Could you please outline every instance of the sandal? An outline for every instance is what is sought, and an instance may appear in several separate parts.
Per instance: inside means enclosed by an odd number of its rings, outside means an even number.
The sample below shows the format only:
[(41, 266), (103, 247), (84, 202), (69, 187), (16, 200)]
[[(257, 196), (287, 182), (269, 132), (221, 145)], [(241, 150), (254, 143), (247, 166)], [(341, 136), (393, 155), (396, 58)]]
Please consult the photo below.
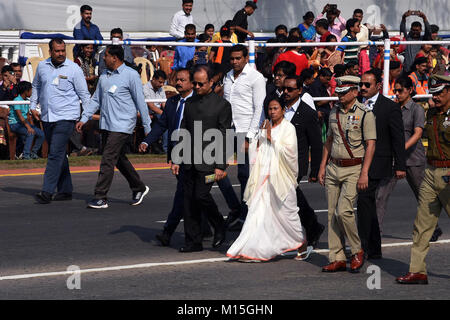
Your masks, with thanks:
[(307, 246), (307, 248), (306, 250), (302, 252), (298, 252), (296, 258), (295, 256), (294, 260), (301, 261), (307, 260), (312, 252), (313, 252), (313, 246)]

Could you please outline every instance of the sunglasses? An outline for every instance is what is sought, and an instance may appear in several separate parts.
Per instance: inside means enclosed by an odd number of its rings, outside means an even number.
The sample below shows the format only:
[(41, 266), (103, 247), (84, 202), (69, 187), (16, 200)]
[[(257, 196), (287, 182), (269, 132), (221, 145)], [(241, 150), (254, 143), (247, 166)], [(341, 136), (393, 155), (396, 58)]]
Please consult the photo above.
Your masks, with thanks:
[(393, 89), (394, 94), (401, 93), (403, 90), (404, 89)]
[(293, 92), (294, 90), (298, 90), (298, 88), (288, 87), (282, 87), (282, 90), (285, 91), (287, 90), (289, 92)]
[(369, 88), (371, 87), (371, 83), (367, 82), (359, 82), (359, 87), (361, 87), (366, 86), (364, 87)]
[(205, 83), (193, 81), (192, 83), (195, 88), (198, 84), (199, 87), (203, 87), (205, 84)]

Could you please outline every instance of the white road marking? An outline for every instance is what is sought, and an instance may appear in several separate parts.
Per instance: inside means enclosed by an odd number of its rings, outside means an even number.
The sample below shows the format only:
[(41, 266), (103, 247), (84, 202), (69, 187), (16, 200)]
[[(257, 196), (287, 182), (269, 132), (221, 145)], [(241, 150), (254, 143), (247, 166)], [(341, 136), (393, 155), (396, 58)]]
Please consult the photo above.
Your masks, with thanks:
[[(111, 267), (95, 268), (80, 270), (76, 272), (81, 274), (88, 273), (117, 271), (135, 269), (151, 268), (154, 267), (183, 265), (204, 263), (219, 262), (229, 261), (229, 257), (223, 257), (221, 258), (216, 258), (193, 260), (169, 262), (163, 262), (149, 263), (130, 265), (119, 266)], [(0, 280), (15, 280), (35, 278), (43, 277), (66, 276), (72, 275), (75, 273), (72, 271), (62, 271), (60, 272), (53, 272), (39, 273), (16, 275), (0, 276)], [(401, 242), (397, 243), (382, 244), (382, 247), (395, 247), (408, 246), (412, 245), (412, 242)], [(450, 239), (438, 240), (440, 241), (429, 243), (432, 244), (450, 244)], [(327, 249), (319, 249), (312, 252), (317, 253), (327, 253), (330, 251)]]

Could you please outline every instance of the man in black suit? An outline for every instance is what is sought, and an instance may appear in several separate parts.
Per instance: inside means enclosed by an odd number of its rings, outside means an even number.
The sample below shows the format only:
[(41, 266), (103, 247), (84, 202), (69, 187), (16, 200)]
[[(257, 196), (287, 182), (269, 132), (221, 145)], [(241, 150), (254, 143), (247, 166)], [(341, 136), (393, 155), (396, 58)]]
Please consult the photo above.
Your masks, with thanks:
[(372, 110), (376, 118), (376, 127), (377, 137), (374, 157), (369, 172), (369, 184), (367, 189), (359, 192), (357, 204), (358, 224), (358, 231), (363, 249), (367, 254), (369, 259), (382, 259), (381, 240), (376, 210), (375, 193), (381, 179), (393, 176), (392, 170), (394, 170), (396, 179), (403, 179), (406, 175), (406, 159), (404, 133), (404, 129), (401, 110), (400, 106), (396, 103), (379, 93), (382, 86), (381, 70), (376, 69), (372, 69), (363, 74), (360, 84), (360, 92), (367, 109)]
[[(196, 94), (186, 102), (180, 133), (181, 140), (174, 148), (172, 156), (172, 173), (178, 176), (182, 164), (184, 172), (183, 180), (184, 200), (185, 246), (180, 248), (180, 252), (203, 251), (201, 228), (201, 211), (206, 212), (215, 232), (213, 242), (213, 248), (219, 247), (225, 239), (225, 222), (210, 192), (213, 182), (224, 178), (227, 165), (226, 160), (226, 131), (231, 128), (232, 116), (230, 103), (213, 92), (212, 87), (214, 83), (212, 70), (206, 65), (196, 65), (193, 71), (193, 83)], [(211, 154), (211, 159), (206, 158), (211, 147), (211, 142), (202, 138), (207, 131), (214, 134), (214, 140), (216, 148)], [(214, 181), (207, 181), (210, 175), (214, 175)], [(221, 139), (222, 145), (216, 143)]]
[[(288, 120), (295, 126), (296, 130), (298, 145), (298, 160), (299, 170), (297, 182), (300, 183), (302, 177), (308, 174), (309, 164), (309, 156), (311, 151), (311, 170), (309, 178), (309, 182), (316, 182), (322, 155), (322, 148), (321, 131), (319, 123), (317, 111), (305, 101), (312, 101), (312, 99), (302, 99), (306, 95), (310, 95), (307, 93), (303, 93), (303, 84), (299, 77), (295, 76), (287, 76), (283, 83), (283, 96), (286, 104), (285, 117)], [(299, 185), (297, 191), (297, 201), (300, 209), (299, 214), (303, 228), (305, 228), (308, 245), (316, 246), (319, 239), (324, 230), (324, 226), (317, 221), (317, 217), (314, 211), (309, 205)]]
[[(161, 117), (153, 127), (151, 131), (146, 137), (139, 147), (139, 152), (145, 152), (150, 145), (159, 139), (167, 129), (169, 138), (168, 145), (167, 160), (170, 165), (172, 162), (171, 155), (175, 142), (170, 139), (174, 131), (180, 128), (182, 118), (186, 100), (194, 95), (192, 82), (190, 76), (190, 71), (187, 69), (181, 69), (177, 71), (176, 80), (176, 88), (180, 94), (171, 97), (167, 101)], [(169, 246), (171, 238), (177, 227), (183, 215), (183, 191), (181, 179), (182, 172), (177, 177), (178, 181), (172, 209), (169, 214), (162, 233), (156, 235), (157, 240), (164, 246)]]

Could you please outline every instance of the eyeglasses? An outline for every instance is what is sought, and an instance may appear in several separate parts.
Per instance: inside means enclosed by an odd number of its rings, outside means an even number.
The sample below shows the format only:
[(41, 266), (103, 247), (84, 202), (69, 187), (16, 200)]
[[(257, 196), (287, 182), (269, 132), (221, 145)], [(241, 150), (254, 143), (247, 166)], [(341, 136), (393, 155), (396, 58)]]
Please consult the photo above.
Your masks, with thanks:
[(395, 89), (393, 90), (394, 94), (400, 93), (404, 90), (402, 89)]
[(298, 90), (298, 88), (288, 87), (282, 87), (282, 90), (285, 91), (287, 90), (289, 92), (293, 92), (294, 90)]
[(359, 87), (361, 87), (366, 86), (364, 87), (369, 88), (371, 87), (371, 83), (369, 82), (359, 82)]
[(205, 84), (205, 83), (193, 81), (192, 83), (195, 88), (198, 84), (199, 87), (203, 87)]

